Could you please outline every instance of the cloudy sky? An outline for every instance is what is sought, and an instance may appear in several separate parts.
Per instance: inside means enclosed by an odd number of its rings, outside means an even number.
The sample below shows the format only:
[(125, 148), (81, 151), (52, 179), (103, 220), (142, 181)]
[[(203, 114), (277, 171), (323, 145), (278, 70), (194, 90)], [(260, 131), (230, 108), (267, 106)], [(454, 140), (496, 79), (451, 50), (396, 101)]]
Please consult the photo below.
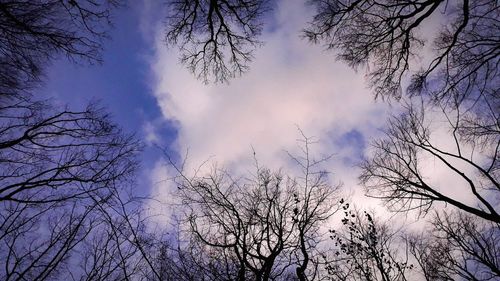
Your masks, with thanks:
[[(308, 137), (314, 137), (318, 142), (315, 146), (317, 156), (335, 154), (328, 168), (334, 174), (334, 178), (349, 187), (356, 185), (356, 172), (353, 166), (364, 152), (368, 140), (385, 121), (385, 105), (374, 101), (364, 83), (363, 73), (356, 73), (343, 64), (335, 62), (333, 54), (325, 52), (320, 46), (313, 46), (299, 36), (311, 13), (302, 1), (281, 1), (270, 16), (273, 28), (264, 29), (262, 39), (266, 44), (257, 51), (249, 72), (239, 79), (234, 79), (227, 85), (206, 85), (196, 79), (178, 63), (178, 55), (176, 51), (164, 47), (161, 28), (156, 34), (155, 51), (150, 66), (154, 81), (151, 94), (156, 98), (163, 119), (172, 120), (178, 131), (173, 147), (178, 152), (189, 150), (188, 163), (195, 166), (208, 159), (241, 172), (252, 162), (252, 148), (260, 162), (273, 168), (283, 167), (288, 168), (292, 163), (284, 150), (293, 152), (297, 150), (297, 140), (300, 136), (299, 127)], [(155, 133), (152, 139), (161, 140), (161, 135)], [(165, 172), (156, 172), (154, 176), (159, 177)]]
[[(159, 147), (163, 147), (172, 158), (178, 159), (188, 151), (187, 169), (193, 169), (208, 159), (242, 174), (250, 168), (254, 150), (261, 164), (274, 168), (294, 169), (286, 152), (298, 153), (297, 140), (301, 137), (298, 127), (306, 136), (315, 138), (314, 152), (317, 157), (334, 154), (326, 169), (332, 172), (334, 182), (343, 182), (346, 192), (362, 197), (363, 192), (357, 181), (358, 172), (355, 165), (368, 150), (370, 139), (380, 134), (389, 112), (396, 110), (385, 103), (375, 100), (366, 85), (363, 71), (356, 72), (342, 63), (335, 61), (334, 54), (301, 38), (301, 31), (311, 17), (311, 7), (306, 6), (302, 0), (281, 0), (268, 16), (271, 24), (265, 27), (261, 39), (266, 43), (256, 53), (249, 72), (227, 84), (205, 84), (195, 79), (184, 66), (180, 65), (176, 48), (166, 48), (163, 38), (164, 6), (158, 1), (132, 1), (127, 8), (119, 9), (115, 14), (113, 31), (107, 44), (102, 65), (88, 66), (74, 65), (61, 60), (50, 67), (46, 86), (42, 89), (46, 95), (74, 106), (80, 106), (95, 97), (109, 108), (115, 120), (129, 132), (134, 132), (148, 144), (142, 157), (143, 163), (139, 184), (142, 191), (156, 198), (168, 198), (168, 182), (169, 172)], [(359, 197), (362, 207), (369, 199)], [(433, 168), (433, 173), (439, 173), (439, 169)]]

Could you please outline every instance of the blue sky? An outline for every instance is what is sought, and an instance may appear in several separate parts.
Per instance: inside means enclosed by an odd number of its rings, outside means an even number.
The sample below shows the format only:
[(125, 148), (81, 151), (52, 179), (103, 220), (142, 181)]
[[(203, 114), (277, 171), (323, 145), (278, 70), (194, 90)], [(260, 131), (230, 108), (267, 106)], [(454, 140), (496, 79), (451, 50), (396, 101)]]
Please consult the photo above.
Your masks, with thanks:
[(311, 11), (300, 1), (279, 1), (267, 17), (268, 24), (260, 38), (267, 43), (258, 51), (250, 72), (228, 84), (205, 85), (195, 79), (178, 61), (178, 54), (175, 48), (168, 49), (164, 44), (162, 27), (164, 6), (157, 1), (131, 1), (127, 7), (116, 9), (114, 16), (114, 27), (110, 33), (110, 40), (106, 41), (102, 65), (76, 65), (61, 57), (49, 68), (45, 86), (40, 90), (47, 96), (76, 108), (84, 106), (89, 100), (99, 99), (126, 132), (134, 133), (147, 144), (142, 158), (141, 185), (155, 196), (169, 196), (155, 194), (156, 183), (168, 177), (159, 149), (151, 144), (157, 144), (169, 150), (173, 156), (182, 155), (188, 150), (193, 167), (209, 158), (243, 172), (254, 147), (265, 164), (276, 168), (291, 164), (284, 151), (296, 149), (297, 125), (309, 136), (313, 136), (319, 141), (317, 153), (339, 155), (332, 167), (344, 175), (341, 180), (355, 185), (355, 173), (346, 174), (364, 153), (366, 134), (373, 134), (385, 115), (384, 105), (374, 102), (365, 86), (362, 76), (334, 60), (333, 55), (325, 53), (320, 46), (312, 46), (300, 38), (300, 31), (305, 25)]
[(225, 84), (205, 84), (195, 79), (179, 62), (177, 49), (165, 47), (163, 39), (164, 5), (157, 1), (131, 1), (127, 6), (115, 10), (110, 38), (104, 44), (103, 61), (101, 65), (74, 64), (61, 57), (48, 68), (46, 82), (40, 93), (75, 108), (82, 108), (88, 101), (96, 99), (112, 114), (113, 118), (126, 132), (135, 134), (146, 144), (144, 152), (141, 156), (142, 166), (138, 180), (140, 190), (156, 198), (169, 198), (170, 185), (163, 180), (171, 177), (171, 171), (166, 167), (162, 153), (155, 145), (163, 146), (175, 159), (189, 151), (188, 170), (209, 159), (244, 174), (252, 161), (252, 149), (256, 150), (259, 160), (266, 166), (293, 170), (292, 163), (284, 151), (297, 152), (298, 127), (319, 142), (315, 146), (316, 155), (335, 155), (328, 167), (336, 175), (334, 181), (341, 181), (352, 190), (360, 193), (355, 165), (364, 154), (368, 137), (377, 134), (385, 119), (386, 105), (374, 101), (365, 84), (362, 73), (357, 73), (335, 60), (333, 55), (324, 51), (320, 46), (313, 46), (300, 38), (300, 31), (305, 25), (312, 11), (301, 1), (279, 1), (266, 16), (269, 24), (265, 27), (261, 38), (266, 44), (259, 49), (248, 73)]
[[(362, 70), (357, 72), (335, 60), (334, 53), (325, 51), (322, 46), (312, 45), (300, 37), (301, 31), (310, 19), (312, 11), (302, 0), (287, 0), (277, 1), (273, 11), (267, 15), (269, 24), (264, 30), (261, 38), (266, 44), (256, 52), (249, 72), (227, 84), (205, 84), (197, 80), (179, 62), (179, 52), (174, 48), (167, 48), (163, 39), (164, 6), (160, 1), (130, 1), (129, 6), (115, 10), (113, 28), (105, 45), (102, 65), (76, 65), (62, 58), (49, 67), (45, 86), (39, 90), (44, 95), (76, 108), (82, 107), (90, 100), (98, 98), (113, 116), (114, 120), (129, 133), (135, 133), (146, 145), (142, 158), (142, 169), (138, 178), (140, 190), (159, 200), (169, 200), (173, 184), (165, 180), (174, 176), (157, 145), (166, 149), (175, 159), (189, 151), (185, 170), (192, 171), (207, 160), (238, 173), (246, 173), (253, 163), (252, 150), (256, 152), (260, 163), (271, 168), (282, 168), (286, 171), (294, 171), (293, 163), (286, 152), (299, 153), (297, 142), (300, 136), (297, 126), (308, 136), (316, 140), (313, 151), (316, 156), (334, 155), (325, 168), (333, 173), (335, 182), (343, 182), (345, 192), (357, 198), (365, 207), (370, 205), (382, 212), (381, 201), (368, 201), (358, 180), (359, 171), (355, 164), (370, 152), (369, 141), (380, 135), (388, 116), (395, 108), (373, 98)], [(454, 187), (461, 184), (447, 174), (444, 167), (439, 167), (429, 160), (426, 175), (446, 187)], [(438, 129), (437, 139), (442, 141), (443, 147), (449, 146), (445, 129)]]
[[(68, 62), (65, 58), (61, 58), (49, 67), (45, 85), (40, 91), (46, 96), (66, 104), (74, 108), (81, 108), (90, 100), (97, 99), (112, 114), (114, 121), (121, 125), (126, 132), (135, 134), (142, 139), (146, 139), (145, 124), (154, 123), (156, 129), (162, 136), (162, 145), (166, 147), (176, 138), (176, 128), (166, 120), (162, 119), (156, 99), (152, 94), (149, 82), (149, 58), (153, 55), (154, 49), (149, 39), (141, 30), (141, 13), (143, 9), (143, 2), (137, 1), (131, 3), (126, 7), (122, 7), (115, 10), (113, 20), (114, 27), (110, 33), (110, 38), (104, 42), (103, 62), (101, 65), (75, 64)], [(142, 165), (145, 170), (151, 168), (160, 156), (156, 148), (147, 146), (142, 156)]]

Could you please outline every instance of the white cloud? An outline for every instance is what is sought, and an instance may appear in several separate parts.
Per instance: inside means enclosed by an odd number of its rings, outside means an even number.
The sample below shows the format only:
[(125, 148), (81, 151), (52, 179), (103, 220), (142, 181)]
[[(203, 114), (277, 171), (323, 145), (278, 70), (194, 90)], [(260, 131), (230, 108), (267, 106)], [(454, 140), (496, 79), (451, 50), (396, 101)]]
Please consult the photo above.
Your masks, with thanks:
[[(344, 64), (335, 61), (333, 54), (300, 38), (300, 32), (309, 19), (310, 12), (303, 1), (280, 1), (274, 12), (274, 29), (263, 34), (264, 47), (258, 50), (250, 71), (242, 77), (231, 81), (229, 85), (206, 85), (199, 81), (183, 66), (178, 63), (178, 54), (175, 50), (165, 48), (161, 30), (158, 37), (155, 56), (151, 63), (154, 81), (153, 91), (165, 119), (174, 121), (178, 126), (178, 136), (173, 149), (182, 154), (189, 149), (188, 170), (196, 167), (209, 158), (235, 171), (244, 172), (252, 162), (252, 147), (256, 152), (260, 163), (275, 168), (281, 167), (290, 168), (291, 162), (284, 150), (297, 151), (298, 126), (309, 136), (314, 136), (319, 142), (316, 146), (316, 151), (319, 155), (336, 154), (328, 167), (334, 174), (334, 180), (344, 182), (344, 189), (352, 194), (353, 199), (359, 207), (375, 208), (379, 213), (385, 212), (378, 200), (365, 198), (363, 190), (358, 186), (357, 176), (359, 172), (348, 159), (356, 159), (363, 151), (362, 142), (370, 140), (386, 122), (388, 106), (380, 102), (376, 103), (366, 85), (363, 73), (356, 73)], [(455, 185), (440, 167), (429, 166), (429, 177), (436, 177), (446, 185)], [(169, 176), (155, 173), (156, 182)], [(354, 131), (359, 139), (345, 138)]]
[(205, 85), (198, 81), (182, 66), (178, 64), (177, 53), (164, 47), (163, 41), (159, 39), (153, 71), (156, 77), (154, 92), (165, 118), (178, 121), (179, 127), (179, 136), (176, 144), (179, 152), (189, 148), (191, 162), (199, 163), (213, 155), (221, 162), (231, 165), (239, 165), (241, 159), (251, 157), (251, 146), (254, 147), (262, 161), (271, 165), (283, 165), (284, 157), (280, 156), (284, 148), (294, 147), (298, 134), (296, 126), (300, 126), (307, 135), (312, 135), (321, 140), (321, 152), (337, 152), (330, 138), (337, 138), (354, 129), (364, 134), (371, 134), (384, 120), (384, 105), (374, 103), (372, 96), (365, 86), (363, 76), (355, 73), (345, 65), (335, 62), (333, 57), (324, 52), (320, 47), (313, 46), (299, 37), (301, 31), (307, 20), (302, 1), (283, 1), (278, 6), (276, 12), (277, 28), (271, 33), (264, 34), (265, 46), (257, 52), (255, 61), (251, 66), (251, 70), (241, 78), (231, 81), (229, 85)]
[[(154, 81), (153, 91), (165, 119), (175, 122), (178, 127), (178, 136), (173, 149), (181, 154), (189, 150), (188, 172), (209, 159), (238, 172), (246, 172), (252, 163), (252, 147), (256, 152), (260, 163), (274, 168), (283, 167), (287, 170), (294, 170), (284, 150), (298, 153), (296, 140), (300, 137), (297, 126), (308, 136), (314, 136), (318, 141), (314, 151), (319, 155), (335, 154), (328, 168), (333, 173), (335, 182), (343, 181), (345, 191), (358, 208), (374, 210), (378, 217), (389, 218), (390, 225), (421, 231), (425, 224), (424, 220), (413, 221), (416, 217), (412, 215), (407, 217), (388, 213), (380, 200), (366, 197), (358, 182), (359, 168), (353, 167), (353, 161), (364, 153), (370, 139), (380, 134), (379, 129), (385, 126), (388, 115), (389, 107), (381, 102), (375, 102), (362, 73), (356, 73), (344, 64), (335, 61), (333, 54), (300, 38), (300, 30), (305, 26), (310, 14), (301, 0), (283, 0), (278, 3), (275, 11), (272, 31), (263, 34), (264, 47), (257, 52), (249, 73), (238, 79), (232, 80), (229, 85), (205, 85), (193, 77), (186, 68), (178, 63), (178, 53), (165, 47), (161, 32), (156, 43), (156, 55), (151, 63)], [(428, 157), (422, 170), (426, 178), (447, 194), (465, 202), (475, 204), (469, 193), (461, 191), (466, 185), (463, 180), (449, 173), (449, 169)], [(170, 192), (174, 187), (164, 181), (172, 173), (159, 162), (151, 174), (152, 182), (157, 183), (152, 190), (152, 196), (167, 202), (172, 199)], [(449, 149), (454, 145), (447, 130), (437, 120), (434, 138), (443, 147)], [(440, 209), (445, 204), (437, 204)]]
[[(336, 61), (332, 54), (300, 38), (300, 32), (308, 20), (307, 6), (301, 1), (287, 1), (279, 2), (274, 13), (275, 29), (263, 34), (264, 47), (258, 50), (249, 72), (242, 77), (231, 81), (229, 85), (206, 85), (194, 78), (185, 67), (178, 63), (178, 54), (175, 50), (165, 48), (161, 30), (158, 34), (156, 54), (151, 64), (154, 80), (153, 92), (157, 100), (164, 118), (175, 122), (178, 126), (178, 136), (173, 149), (182, 154), (189, 149), (188, 172), (209, 158), (237, 172), (246, 172), (252, 163), (252, 147), (256, 151), (260, 164), (275, 168), (289, 168), (292, 163), (284, 151), (285, 149), (293, 153), (298, 151), (296, 140), (300, 137), (297, 126), (301, 128), (307, 136), (314, 136), (318, 141), (314, 151), (319, 155), (336, 154), (328, 167), (333, 173), (335, 182), (343, 181), (345, 192), (351, 194), (360, 207), (371, 207), (383, 212), (380, 201), (367, 199), (358, 184), (358, 173), (351, 163), (343, 162), (342, 158), (354, 158), (360, 155), (358, 143), (342, 143), (343, 136), (355, 129), (366, 141), (385, 123), (387, 105), (375, 102), (367, 86), (362, 73), (356, 73), (344, 64)], [(157, 188), (153, 188), (153, 197), (168, 200), (169, 195)], [(165, 173), (153, 172), (152, 182), (157, 182), (169, 176), (163, 169)]]
[(152, 122), (146, 121), (143, 125), (143, 129), (144, 137), (148, 145), (152, 145), (157, 144), (161, 142), (161, 138), (157, 132), (157, 130), (155, 126)]

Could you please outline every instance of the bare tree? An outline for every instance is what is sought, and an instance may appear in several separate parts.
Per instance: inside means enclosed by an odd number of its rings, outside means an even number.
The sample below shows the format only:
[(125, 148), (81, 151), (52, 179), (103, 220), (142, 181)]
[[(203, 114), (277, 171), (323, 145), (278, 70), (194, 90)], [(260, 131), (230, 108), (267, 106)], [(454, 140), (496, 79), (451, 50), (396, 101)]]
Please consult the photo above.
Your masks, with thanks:
[(411, 275), (408, 273), (415, 267), (409, 263), (408, 256), (408, 246), (403, 238), (403, 236), (384, 222), (379, 222), (374, 219), (373, 215), (365, 211), (363, 213), (351, 210), (349, 203), (342, 201), (342, 208), (344, 215), (341, 228), (337, 230), (330, 230), (330, 238), (332, 239), (333, 247), (325, 257), (326, 270), (328, 271), (331, 280), (382, 280), (386, 281), (395, 280), (409, 280)]
[[(61, 213), (54, 211), (58, 206), (51, 205), (46, 208), (37, 208), (37, 210), (23, 206), (2, 206), (2, 247), (2, 266), (4, 270), (1, 275), (3, 280), (33, 280), (56, 279), (60, 273), (61, 266), (67, 262), (68, 254), (87, 234), (87, 218), (95, 205), (82, 212), (77, 211), (79, 205), (73, 204), (67, 208), (61, 208)], [(50, 231), (50, 235), (45, 234)]]
[(437, 214), (432, 222), (432, 236), (424, 234), (410, 238), (410, 251), (420, 265), (426, 280), (454, 280), (458, 277), (468, 280), (492, 280), (500, 277), (500, 229), (498, 223), (479, 221), (472, 216), (457, 212), (451, 214)]
[(47, 102), (34, 102), (24, 99), (11, 99), (11, 104), (3, 104), (0, 108), (0, 201), (10, 201), (22, 203), (36, 203), (55, 202), (72, 198), (77, 198), (107, 190), (108, 185), (131, 174), (137, 165), (134, 156), (140, 148), (139, 142), (132, 137), (122, 133), (120, 129), (109, 120), (109, 116), (96, 104), (91, 104), (83, 111), (73, 111), (69, 110), (55, 111)]
[[(500, 219), (498, 205), (494, 198), (500, 193), (500, 187), (498, 181), (498, 157), (500, 141), (499, 134), (495, 133), (483, 136), (486, 143), (479, 139), (466, 143), (464, 139), (470, 138), (470, 134), (462, 135), (461, 131), (463, 118), (461, 108), (449, 111), (443, 109), (440, 115), (446, 119), (449, 136), (452, 142), (450, 147), (437, 145), (428, 120), (425, 115), (426, 108), (422, 105), (414, 104), (407, 106), (405, 112), (390, 119), (384, 138), (377, 140), (373, 143), (373, 155), (361, 165), (363, 171), (360, 178), (370, 195), (384, 199), (389, 205), (397, 210), (409, 210), (418, 208), (425, 213), (429, 210), (434, 202), (442, 202), (486, 220), (499, 223)], [(447, 192), (440, 186), (425, 175), (422, 170), (426, 160), (432, 159), (434, 164), (441, 166), (463, 182), (463, 186), (457, 186), (454, 193)], [(467, 194), (475, 199), (475, 203), (467, 203), (456, 197), (457, 192)], [(494, 131), (499, 127), (497, 122)], [(480, 124), (476, 127), (480, 131)]]
[[(383, 137), (374, 141), (372, 153), (361, 165), (362, 171), (360, 178), (369, 195), (383, 199), (391, 209), (398, 211), (418, 210), (425, 215), (437, 201), (451, 206), (455, 211), (465, 213), (458, 216), (439, 215), (432, 225), (434, 233), (446, 234), (446, 238), (433, 238), (431, 242), (413, 241), (412, 249), (420, 263), (424, 276), (429, 280), (453, 280), (458, 277), (475, 280), (496, 278), (492, 256), (497, 250), (492, 241), (500, 219), (497, 197), (500, 191), (498, 180), (498, 165), (500, 141), (498, 79), (498, 34), (498, 5), (493, 1), (395, 1), (312, 1), (319, 11), (305, 34), (310, 40), (326, 43), (327, 47), (339, 51), (339, 58), (353, 67), (368, 65), (370, 82), (377, 97), (400, 97), (406, 91), (411, 95), (419, 95), (421, 100), (402, 105), (404, 113), (391, 116)], [(426, 34), (432, 41), (435, 52), (423, 69), (418, 70), (417, 57), (421, 55), (425, 42), (418, 32), (441, 12), (444, 23), (436, 33)], [(460, 182), (453, 191), (428, 175), (428, 165), (438, 166), (456, 181)], [(488, 262), (477, 257), (482, 251), (471, 251), (475, 246), (489, 253)], [(448, 137), (448, 143), (439, 140), (435, 131), (437, 126), (441, 137)], [(444, 257), (429, 254), (433, 252), (445, 252), (450, 255)], [(461, 233), (462, 237), (454, 237), (452, 233)], [(471, 201), (465, 201), (463, 195), (468, 195)]]
[(165, 239), (154, 250), (153, 259), (155, 268), (159, 271), (160, 280), (211, 280), (215, 281), (219, 280), (224, 281), (236, 280), (238, 273), (238, 262), (235, 258), (208, 246), (200, 243), (192, 243), (195, 241), (183, 240), (179, 227), (180, 225), (176, 224), (177, 229), (175, 233), (169, 233)]
[(109, 196), (101, 198), (96, 194), (82, 198), (65, 200), (50, 204), (21, 204), (13, 202), (7, 202), (11, 208), (1, 209), (2, 219), (0, 242), (0, 254), (3, 270), (0, 274), (2, 280), (145, 280), (164, 280), (153, 262), (153, 254), (161, 241), (160, 233), (148, 231), (146, 226), (149, 222), (143, 207), (144, 201), (129, 196), (129, 191), (121, 184), (113, 188), (109, 187)]
[(29, 91), (41, 81), (44, 67), (59, 55), (66, 55), (71, 61), (100, 62), (102, 43), (110, 24), (110, 10), (121, 1), (68, 1), (54, 0), (50, 1), (0, 1), (0, 268), (0, 280), (138, 280), (154, 276), (153, 280), (160, 280), (146, 250), (152, 248), (152, 234), (147, 233), (141, 205), (128, 195), (138, 163), (137, 158), (141, 145), (134, 136), (125, 134), (97, 103), (90, 103), (84, 110), (74, 111), (63, 106), (58, 108), (51, 102), (33, 99)]
[(255, 48), (261, 44), (257, 38), (261, 32), (261, 18), (268, 9), (267, 2), (262, 0), (169, 0), (168, 5), (168, 11), (166, 29), (166, 40), (168, 44), (178, 45), (181, 51), (181, 60), (193, 73), (196, 77), (206, 82), (213, 80), (217, 82), (224, 82), (233, 77), (240, 75), (248, 69), (248, 64), (252, 59)]
[(55, 110), (49, 102), (35, 102), (29, 99), (12, 96), (4, 97), (0, 112), (0, 245), (2, 267), (5, 272), (0, 273), (3, 280), (25, 280), (68, 279), (68, 271), (63, 270), (70, 262), (80, 244), (94, 236), (93, 232), (103, 227), (103, 220), (99, 218), (109, 206), (116, 206), (116, 198), (121, 194), (121, 190), (128, 184), (137, 166), (136, 154), (140, 149), (139, 143), (134, 137), (123, 134), (119, 128), (110, 121), (110, 117), (96, 104), (91, 104), (85, 111)]
[[(305, 31), (305, 36), (313, 42), (325, 44), (327, 48), (338, 51), (338, 58), (353, 67), (368, 65), (370, 70), (369, 75), (370, 83), (378, 97), (401, 97), (410, 69), (413, 73), (408, 91), (412, 94), (426, 92), (438, 100), (445, 100), (452, 96), (473, 100), (479, 95), (496, 95), (499, 84), (497, 65), (499, 56), (499, 29), (498, 20), (500, 11), (496, 1), (487, 0), (473, 1), (466, 0), (456, 1), (434, 0), (414, 1), (332, 0), (315, 0), (310, 1), (316, 8), (317, 12), (309, 27)], [(435, 52), (430, 59), (430, 63), (420, 70), (414, 59), (423, 54), (424, 37), (423, 32), (431, 38)], [(446, 22), (433, 35), (421, 28), (444, 13)]]
[[(26, 204), (14, 202), (3, 202), (2, 206), (1, 245), (2, 271), (0, 275), (5, 280), (109, 280), (113, 276), (131, 276), (134, 271), (132, 256), (137, 252), (136, 248), (126, 244), (128, 228), (124, 228), (119, 217), (111, 211), (116, 207), (116, 193), (103, 198), (89, 196), (85, 198), (71, 199), (49, 204)], [(106, 221), (113, 214), (113, 222)]]
[(234, 178), (225, 170), (214, 168), (209, 175), (188, 177), (180, 170), (178, 185), (181, 204), (186, 210), (184, 222), (189, 243), (199, 244), (198, 249), (203, 249), (202, 253), (214, 253), (222, 260), (227, 261), (226, 266), (230, 265), (229, 273), (234, 275), (225, 277), (230, 280), (275, 280), (279, 278), (287, 278), (293, 275), (299, 280), (315, 280), (318, 274), (319, 247), (322, 238), (319, 227), (338, 209), (331, 204), (338, 186), (331, 186), (327, 181), (327, 174), (317, 167), (323, 160), (316, 161), (309, 156), (310, 139), (305, 138), (304, 156), (294, 158), (304, 172), (302, 176), (294, 178), (285, 176), (279, 171), (274, 173), (256, 164), (256, 173), (248, 178)]
[(109, 201), (98, 205), (97, 215), (94, 221), (98, 225), (90, 230), (89, 237), (83, 240), (73, 258), (73, 262), (67, 269), (73, 280), (172, 280), (163, 278), (160, 274), (160, 270), (154, 262), (154, 254), (161, 245), (162, 237), (162, 232), (148, 229), (148, 225), (152, 224), (145, 212), (144, 204), (148, 203), (140, 198), (133, 197), (130, 191), (124, 192), (122, 187)]
[(75, 1), (52, 0), (48, 1), (29, 1), (19, 0), (13, 1), (1, 0), (0, 5), (0, 96), (17, 94), (21, 91), (29, 90), (39, 82), (43, 73), (43, 68), (54, 58), (59, 55), (64, 55), (73, 60), (82, 60), (90, 62), (99, 62), (103, 39), (110, 24), (110, 9), (118, 4), (118, 0), (91, 1), (93, 0)]

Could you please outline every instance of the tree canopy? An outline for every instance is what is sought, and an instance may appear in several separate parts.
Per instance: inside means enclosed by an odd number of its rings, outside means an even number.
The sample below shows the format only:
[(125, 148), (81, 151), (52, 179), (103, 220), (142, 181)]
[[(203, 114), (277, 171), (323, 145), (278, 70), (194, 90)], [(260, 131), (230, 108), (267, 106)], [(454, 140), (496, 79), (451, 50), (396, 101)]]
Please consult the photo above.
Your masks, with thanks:
[(20, 91), (27, 91), (36, 86), (43, 76), (44, 68), (56, 57), (62, 55), (74, 61), (83, 61), (93, 63), (101, 61), (102, 44), (111, 23), (111, 9), (117, 5), (118, 1), (113, 0), (93, 1), (89, 0), (81, 1), (20, 1), (0, 1), (0, 96), (16, 94)]
[[(300, 35), (312, 43), (322, 45), (350, 67), (365, 71), (374, 96), (397, 105), (359, 165), (359, 180), (368, 196), (378, 198), (392, 211), (405, 215), (415, 213), (426, 222), (423, 229), (412, 231), (392, 223), (391, 219), (360, 208), (361, 204), (341, 195), (342, 185), (324, 168), (329, 157), (315, 158), (310, 151), (315, 142), (300, 130), (299, 155), (287, 154), (289, 162), (296, 165), (297, 170), (270, 169), (260, 165), (254, 153), (254, 169), (240, 174), (219, 165), (190, 174), (163, 149), (165, 161), (174, 173), (169, 183), (177, 188), (173, 194), (176, 211), (171, 227), (153, 223), (146, 203), (157, 198), (137, 197), (138, 156), (143, 146), (137, 136), (119, 127), (99, 102), (91, 102), (78, 110), (38, 97), (36, 89), (43, 81), (45, 70), (57, 57), (67, 57), (71, 63), (100, 63), (114, 9), (123, 3), (112, 0), (46, 0), (42, 1), (0, 0), (0, 279), (9, 280), (375, 280), (492, 280), (500, 278), (500, 188), (499, 184), (500, 110), (498, 63), (500, 52), (500, 8), (497, 1), (392, 0), (311, 0), (307, 2), (314, 14)], [(274, 2), (261, 0), (170, 0), (165, 3), (165, 44), (180, 48), (180, 59), (195, 76), (205, 82), (226, 82), (249, 71), (256, 49), (263, 44), (260, 37)], [(427, 171), (430, 162), (453, 178), (455, 185), (434, 179)]]

